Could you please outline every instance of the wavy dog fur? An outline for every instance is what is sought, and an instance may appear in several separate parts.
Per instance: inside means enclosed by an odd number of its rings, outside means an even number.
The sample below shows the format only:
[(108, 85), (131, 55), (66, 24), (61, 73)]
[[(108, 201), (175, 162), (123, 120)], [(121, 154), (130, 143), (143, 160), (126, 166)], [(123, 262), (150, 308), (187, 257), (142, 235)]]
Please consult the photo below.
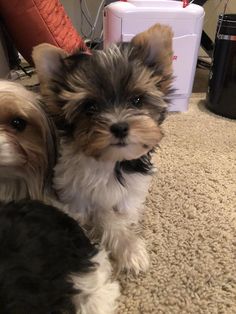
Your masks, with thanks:
[[(137, 236), (135, 226), (138, 221), (148, 189), (153, 169), (151, 157), (153, 151), (160, 141), (163, 135), (160, 126), (165, 117), (168, 106), (168, 97), (172, 91), (172, 32), (169, 27), (157, 24), (148, 30), (134, 37), (130, 44), (115, 45), (104, 51), (95, 51), (91, 54), (80, 51), (68, 57), (61, 49), (45, 44), (36, 47), (33, 52), (33, 56), (41, 83), (42, 92), (49, 107), (54, 115), (57, 126), (63, 131), (60, 151), (61, 155), (55, 169), (54, 186), (61, 201), (68, 204), (71, 212), (77, 213), (81, 222), (89, 228), (92, 237), (99, 239), (117, 261), (118, 270), (124, 269), (131, 270), (137, 273), (141, 270), (146, 270), (148, 266), (148, 257), (143, 240)], [(78, 213), (77, 204), (81, 205)]]
[(43, 105), (34, 93), (25, 89), (22, 85), (13, 82), (5, 81), (0, 81), (0, 200), (4, 201), (17, 200), (25, 198), (38, 199), (43, 199), (45, 194), (50, 193), (52, 174), (52, 170), (55, 164), (56, 160), (57, 143), (54, 123), (48, 116)]

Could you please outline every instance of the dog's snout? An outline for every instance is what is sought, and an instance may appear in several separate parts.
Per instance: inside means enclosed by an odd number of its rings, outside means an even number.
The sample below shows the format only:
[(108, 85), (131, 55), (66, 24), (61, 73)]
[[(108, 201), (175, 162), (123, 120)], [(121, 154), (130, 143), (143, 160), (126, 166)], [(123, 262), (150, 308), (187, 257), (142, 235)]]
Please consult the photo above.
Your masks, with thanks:
[(128, 135), (129, 127), (128, 123), (124, 122), (120, 122), (118, 123), (112, 124), (110, 128), (110, 130), (115, 137), (119, 138), (123, 138), (127, 136)]

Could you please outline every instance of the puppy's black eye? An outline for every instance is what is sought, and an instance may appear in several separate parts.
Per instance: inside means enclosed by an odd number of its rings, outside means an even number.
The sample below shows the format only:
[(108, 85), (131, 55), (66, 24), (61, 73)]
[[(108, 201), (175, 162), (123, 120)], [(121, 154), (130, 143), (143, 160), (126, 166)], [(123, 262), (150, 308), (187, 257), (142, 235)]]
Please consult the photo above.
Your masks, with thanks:
[(16, 118), (13, 119), (10, 123), (12, 127), (18, 131), (22, 132), (23, 131), (25, 130), (27, 123), (24, 119), (16, 117)]
[(85, 111), (87, 115), (92, 115), (97, 112), (98, 108), (98, 105), (94, 102), (88, 102), (86, 103), (85, 104)]
[(134, 106), (139, 108), (140, 106), (141, 108), (142, 102), (142, 97), (140, 96), (135, 96), (137, 97), (133, 97), (131, 100), (131, 104)]

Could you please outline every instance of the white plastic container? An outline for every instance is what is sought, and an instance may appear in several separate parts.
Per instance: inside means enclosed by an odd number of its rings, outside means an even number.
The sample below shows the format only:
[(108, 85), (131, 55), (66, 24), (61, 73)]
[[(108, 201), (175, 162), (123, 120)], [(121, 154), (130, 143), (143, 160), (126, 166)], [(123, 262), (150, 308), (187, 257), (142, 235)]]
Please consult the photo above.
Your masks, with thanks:
[(176, 90), (171, 99), (170, 111), (186, 111), (188, 108), (189, 97), (191, 95), (201, 37), (204, 14), (204, 9), (200, 6), (192, 4), (183, 9), (182, 2), (170, 0), (128, 0), (127, 2), (117, 1), (105, 7), (103, 23), (104, 25), (104, 45), (106, 47), (113, 43), (122, 42), (128, 42), (138, 33), (143, 31), (156, 23), (166, 24), (172, 27), (174, 33), (173, 46), (174, 54), (173, 63), (175, 80), (173, 86)]

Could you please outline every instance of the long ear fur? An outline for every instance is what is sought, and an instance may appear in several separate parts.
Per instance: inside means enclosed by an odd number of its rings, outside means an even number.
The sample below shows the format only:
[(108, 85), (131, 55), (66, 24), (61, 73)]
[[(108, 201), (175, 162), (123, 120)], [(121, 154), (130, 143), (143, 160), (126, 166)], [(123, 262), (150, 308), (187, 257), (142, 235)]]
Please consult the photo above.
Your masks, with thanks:
[(131, 42), (131, 47), (133, 47), (133, 51), (131, 54), (131, 58), (136, 57), (141, 59), (144, 64), (153, 69), (155, 74), (162, 77), (162, 80), (160, 84), (160, 88), (164, 94), (168, 94), (172, 80), (172, 73), (173, 75), (172, 64), (173, 57), (172, 44), (173, 32), (169, 26), (158, 24), (156, 24), (144, 32), (140, 33), (133, 38)]
[[(78, 62), (84, 58), (86, 58), (91, 54), (86, 49), (86, 48), (82, 46), (76, 49), (74, 54), (70, 55), (62, 49), (49, 44), (41, 44), (34, 47), (32, 55), (33, 60), (35, 64), (36, 69), (40, 84), (40, 89), (45, 101), (47, 105), (48, 110), (53, 118), (56, 125), (58, 129), (64, 128), (64, 119), (61, 118), (62, 111), (60, 105), (56, 100), (55, 102), (57, 92), (53, 88), (55, 82), (63, 82), (65, 78), (65, 74), (71, 72), (74, 68), (78, 66)], [(77, 56), (80, 55), (80, 58)]]
[(44, 43), (37, 46), (33, 48), (32, 56), (37, 72), (40, 84), (41, 92), (43, 95), (47, 93), (48, 85), (50, 81), (54, 76), (56, 74), (60, 72), (61, 68), (61, 63), (62, 59), (66, 57), (67, 53), (62, 49), (49, 44)]

